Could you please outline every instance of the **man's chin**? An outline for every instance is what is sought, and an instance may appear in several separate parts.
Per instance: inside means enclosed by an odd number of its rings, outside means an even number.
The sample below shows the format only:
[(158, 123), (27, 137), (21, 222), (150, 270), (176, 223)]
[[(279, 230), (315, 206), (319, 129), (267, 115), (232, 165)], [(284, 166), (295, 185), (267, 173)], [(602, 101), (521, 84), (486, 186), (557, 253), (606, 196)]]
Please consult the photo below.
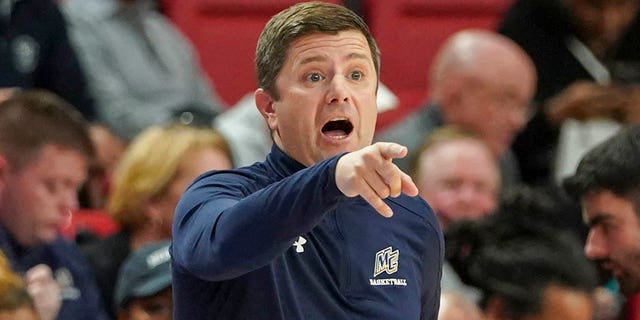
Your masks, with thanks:
[(320, 159), (318, 159), (314, 162), (316, 163), (335, 156), (350, 151), (334, 150), (324, 150), (321, 155)]
[(41, 244), (45, 243), (49, 243), (55, 241), (59, 236), (59, 234), (57, 230), (47, 230), (42, 232), (39, 236), (37, 241)]
[(328, 158), (344, 153), (346, 153), (359, 150), (360, 148), (359, 146), (352, 144), (354, 143), (351, 143), (347, 144), (328, 146), (323, 149), (323, 151), (324, 159)]
[(629, 279), (631, 278), (627, 276), (624, 276), (620, 277), (616, 277), (616, 279), (620, 287), (620, 291), (623, 295), (628, 296), (634, 295), (635, 294), (640, 293), (640, 279)]
[(509, 147), (511, 144), (511, 140), (513, 139), (506, 139), (499, 142), (494, 141), (493, 143), (488, 144), (491, 151), (496, 157), (499, 157), (503, 155)]

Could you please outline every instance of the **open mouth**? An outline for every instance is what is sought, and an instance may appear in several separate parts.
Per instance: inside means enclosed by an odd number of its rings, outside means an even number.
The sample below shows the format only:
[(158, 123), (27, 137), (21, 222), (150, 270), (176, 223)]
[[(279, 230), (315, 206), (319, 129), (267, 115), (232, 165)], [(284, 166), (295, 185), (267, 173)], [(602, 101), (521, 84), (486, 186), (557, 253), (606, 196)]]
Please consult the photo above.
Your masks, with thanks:
[(335, 118), (326, 123), (322, 128), (322, 133), (326, 136), (332, 139), (336, 139), (337, 140), (347, 138), (354, 128), (351, 122), (346, 118)]

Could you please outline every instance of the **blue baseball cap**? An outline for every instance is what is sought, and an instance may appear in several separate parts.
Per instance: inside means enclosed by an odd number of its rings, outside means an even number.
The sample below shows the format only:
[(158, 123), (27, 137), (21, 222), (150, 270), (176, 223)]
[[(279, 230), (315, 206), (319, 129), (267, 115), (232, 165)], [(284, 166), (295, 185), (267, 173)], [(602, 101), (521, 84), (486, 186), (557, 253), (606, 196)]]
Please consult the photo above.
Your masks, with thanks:
[(140, 298), (152, 296), (171, 286), (171, 267), (169, 249), (170, 241), (164, 241), (147, 245), (139, 249), (130, 255), (125, 261), (119, 272), (115, 290), (114, 302), (117, 309), (125, 309), (132, 298)]

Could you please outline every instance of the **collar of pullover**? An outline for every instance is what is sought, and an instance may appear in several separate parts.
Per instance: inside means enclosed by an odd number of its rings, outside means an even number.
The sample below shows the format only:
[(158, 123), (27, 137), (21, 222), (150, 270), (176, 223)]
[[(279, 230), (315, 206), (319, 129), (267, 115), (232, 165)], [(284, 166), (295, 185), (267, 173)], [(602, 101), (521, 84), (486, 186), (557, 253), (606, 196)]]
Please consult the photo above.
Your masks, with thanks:
[(296, 172), (305, 168), (305, 166), (294, 159), (288, 155), (282, 150), (274, 143), (270, 153), (267, 157), (265, 164), (275, 173), (282, 178), (289, 176)]

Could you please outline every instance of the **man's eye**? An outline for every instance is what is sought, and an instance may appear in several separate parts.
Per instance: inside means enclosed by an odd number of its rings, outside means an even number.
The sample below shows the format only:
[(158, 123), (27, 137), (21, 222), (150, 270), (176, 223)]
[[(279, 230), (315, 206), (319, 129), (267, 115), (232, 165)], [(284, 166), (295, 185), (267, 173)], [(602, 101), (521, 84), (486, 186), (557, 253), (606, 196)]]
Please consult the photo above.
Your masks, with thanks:
[(155, 303), (148, 303), (150, 304), (145, 304), (143, 307), (146, 313), (151, 314), (157, 314), (163, 312), (168, 307), (161, 305), (163, 304)]
[(615, 226), (614, 226), (609, 223), (603, 223), (601, 226), (604, 234), (606, 235), (611, 234), (615, 231)]
[(317, 73), (312, 73), (307, 76), (307, 80), (313, 82), (318, 82), (324, 79), (324, 78), (321, 74)]
[(44, 180), (44, 185), (47, 191), (51, 193), (56, 193), (60, 188), (60, 184), (53, 180), (46, 180), (45, 182)]
[(350, 78), (357, 81), (362, 79), (363, 75), (362, 72), (358, 71), (355, 71), (350, 74)]
[(442, 182), (442, 187), (446, 190), (456, 190), (460, 188), (462, 184), (463, 183), (459, 180), (446, 180)]

